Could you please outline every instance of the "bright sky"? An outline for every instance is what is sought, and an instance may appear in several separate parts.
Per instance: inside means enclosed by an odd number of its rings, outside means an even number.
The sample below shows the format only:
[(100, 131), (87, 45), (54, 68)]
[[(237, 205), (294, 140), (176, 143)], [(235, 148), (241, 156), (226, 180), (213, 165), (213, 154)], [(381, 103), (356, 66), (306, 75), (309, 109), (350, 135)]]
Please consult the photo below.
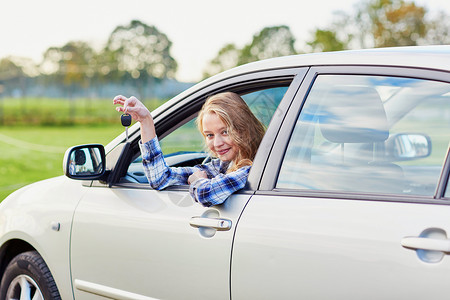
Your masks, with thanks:
[[(274, 1), (252, 0), (232, 0), (222, 1), (200, 0), (88, 0), (67, 1), (57, 0), (5, 0), (0, 5), (0, 59), (9, 55), (29, 57), (40, 63), (44, 51), (53, 46), (60, 47), (70, 41), (82, 40), (98, 47), (103, 46), (112, 31), (119, 25), (128, 25), (132, 19), (137, 19), (149, 25), (153, 25), (166, 34), (173, 44), (171, 53), (180, 65), (176, 77), (183, 81), (200, 81), (205, 66), (226, 43), (235, 43), (239, 48), (250, 42), (253, 36), (266, 26), (288, 25), (297, 40), (297, 49), (303, 46), (315, 28), (327, 26), (332, 20), (334, 10), (341, 10), (348, 13), (353, 12), (354, 6), (361, 0), (278, 0)], [(450, 0), (415, 0), (416, 4), (424, 6), (432, 13), (442, 10), (450, 15)]]

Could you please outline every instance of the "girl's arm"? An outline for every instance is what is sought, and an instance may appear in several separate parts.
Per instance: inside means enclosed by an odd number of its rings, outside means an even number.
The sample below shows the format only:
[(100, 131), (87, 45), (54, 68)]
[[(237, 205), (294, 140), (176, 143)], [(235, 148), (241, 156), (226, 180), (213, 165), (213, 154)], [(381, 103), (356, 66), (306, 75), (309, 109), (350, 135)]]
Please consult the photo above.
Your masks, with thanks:
[(190, 194), (196, 201), (207, 207), (222, 204), (233, 193), (245, 187), (251, 166), (245, 166), (233, 172), (225, 174), (219, 174), (211, 179), (201, 178), (190, 184)]

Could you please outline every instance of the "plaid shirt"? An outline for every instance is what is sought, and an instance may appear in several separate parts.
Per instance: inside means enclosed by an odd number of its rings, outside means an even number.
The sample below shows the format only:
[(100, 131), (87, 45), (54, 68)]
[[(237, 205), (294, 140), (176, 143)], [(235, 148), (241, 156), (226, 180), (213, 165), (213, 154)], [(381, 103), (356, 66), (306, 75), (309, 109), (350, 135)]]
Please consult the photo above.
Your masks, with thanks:
[(218, 159), (214, 159), (209, 163), (192, 167), (168, 167), (166, 163), (159, 143), (157, 137), (144, 144), (140, 142), (140, 146), (145, 174), (149, 181), (151, 187), (155, 189), (160, 190), (173, 185), (184, 185), (188, 184), (188, 177), (196, 171), (205, 171), (208, 178), (200, 178), (191, 183), (189, 189), (190, 193), (194, 200), (205, 206), (211, 206), (221, 204), (234, 192), (241, 189), (245, 186), (250, 169), (250, 166), (243, 167), (233, 172), (226, 173), (230, 162), (223, 162)]

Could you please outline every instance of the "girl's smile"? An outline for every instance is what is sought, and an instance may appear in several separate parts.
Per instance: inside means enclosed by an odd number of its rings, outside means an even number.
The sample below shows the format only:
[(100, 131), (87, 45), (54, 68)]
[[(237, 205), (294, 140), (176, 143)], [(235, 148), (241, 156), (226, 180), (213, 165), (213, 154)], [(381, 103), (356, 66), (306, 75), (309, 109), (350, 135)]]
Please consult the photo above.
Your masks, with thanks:
[(217, 114), (213, 113), (206, 113), (203, 118), (203, 133), (206, 138), (206, 143), (208, 147), (220, 160), (225, 161), (232, 161), (236, 156), (238, 152), (238, 148), (229, 135), (228, 130), (226, 125), (220, 118)]

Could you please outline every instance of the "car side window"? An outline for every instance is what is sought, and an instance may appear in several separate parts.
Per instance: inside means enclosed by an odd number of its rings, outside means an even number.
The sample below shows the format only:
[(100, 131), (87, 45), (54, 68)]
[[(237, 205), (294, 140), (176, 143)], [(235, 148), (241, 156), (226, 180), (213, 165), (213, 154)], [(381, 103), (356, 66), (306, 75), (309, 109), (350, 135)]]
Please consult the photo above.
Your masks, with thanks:
[[(197, 130), (196, 120), (195, 118), (182, 125), (159, 141), (166, 160), (169, 166), (193, 166), (201, 163), (207, 156), (203, 135)], [(288, 88), (287, 86), (259, 90), (241, 95), (244, 100), (258, 119), (262, 121), (265, 126), (268, 126), (272, 117), (275, 113), (280, 102)], [(146, 183), (147, 181), (142, 168), (142, 160), (140, 156), (130, 164), (127, 174), (127, 178), (132, 178), (141, 183)]]
[(441, 82), (398, 77), (341, 75), (320, 75), (316, 79), (299, 116), (286, 151), (277, 183), (276, 188), (360, 192), (388, 194), (434, 195), (450, 140), (450, 84)]

